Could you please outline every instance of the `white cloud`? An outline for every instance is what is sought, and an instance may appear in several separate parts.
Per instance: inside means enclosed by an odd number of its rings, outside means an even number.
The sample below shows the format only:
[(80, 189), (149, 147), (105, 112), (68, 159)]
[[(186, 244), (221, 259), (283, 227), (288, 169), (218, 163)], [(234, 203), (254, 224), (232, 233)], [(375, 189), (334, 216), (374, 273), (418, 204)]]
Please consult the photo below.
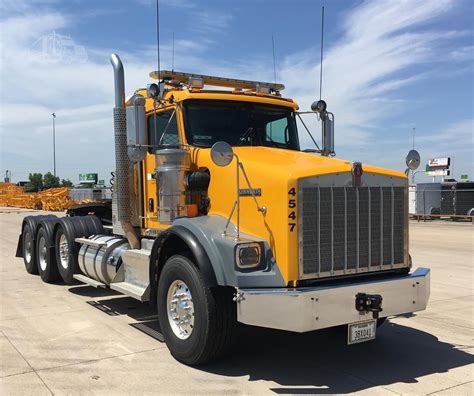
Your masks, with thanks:
[(458, 61), (472, 61), (474, 58), (474, 46), (472, 45), (470, 46), (466, 46), (453, 50), (450, 54), (450, 56), (453, 60)]
[[(33, 44), (41, 37), (54, 31), (64, 34), (74, 21), (58, 13), (30, 6), (29, 1), (7, 2), (9, 12), (15, 8), (14, 14), (1, 22), (1, 89), (0, 134), (1, 167), (12, 169), (17, 178), (24, 179), (29, 171), (48, 171), (52, 169), (51, 150), (51, 112), (57, 113), (57, 167), (60, 176), (77, 180), (78, 172), (98, 170), (105, 179), (114, 166), (112, 117), (113, 95), (112, 69), (108, 61), (110, 50), (102, 48), (87, 48), (89, 60), (82, 62), (47, 61)], [(343, 35), (325, 53), (323, 95), (336, 117), (336, 148), (339, 155), (396, 168), (395, 158), (403, 158), (405, 150), (401, 140), (391, 141), (378, 135), (384, 118), (413, 98), (401, 97), (399, 89), (420, 80), (433, 77), (422, 66), (418, 73), (408, 73), (409, 68), (436, 61), (442, 45), (463, 32), (443, 32), (424, 29), (424, 24), (442, 16), (453, 5), (453, 1), (365, 1), (358, 7), (348, 11), (343, 22)], [(175, 69), (251, 79), (273, 80), (273, 69), (264, 55), (250, 56), (239, 62), (227, 62), (210, 55), (213, 37), (226, 31), (233, 21), (230, 16), (216, 11), (196, 10), (192, 3), (167, 0), (162, 5), (182, 8), (181, 12), (192, 12), (200, 21), (200, 27), (191, 38), (176, 36)], [(309, 109), (310, 103), (317, 98), (319, 73), (318, 48), (309, 48), (300, 52), (287, 55), (282, 61), (278, 75), (288, 88), (285, 94), (296, 99), (303, 109)], [(148, 72), (156, 69), (156, 48), (152, 45), (144, 45), (132, 53), (120, 53), (125, 65), (127, 93), (148, 83)], [(161, 60), (163, 68), (171, 68), (172, 42), (162, 41)], [(450, 125), (451, 136), (457, 136), (464, 127)], [(147, 6), (154, 6), (154, 1), (136, 0)], [(459, 48), (460, 54), (450, 56), (463, 58), (465, 50)], [(309, 145), (303, 130), (302, 139)]]
[[(379, 0), (365, 2), (348, 14), (343, 22), (344, 29), (341, 39), (327, 51), (324, 57), (323, 72), (323, 97), (328, 101), (328, 108), (336, 114), (336, 132), (339, 147), (349, 146), (354, 149), (373, 140), (373, 134), (369, 131), (388, 115), (402, 107), (394, 105), (404, 99), (392, 95), (400, 88), (427, 76), (425, 71), (411, 74), (406, 71), (409, 67), (417, 66), (437, 58), (439, 48), (441, 44), (463, 32), (444, 32), (420, 30), (422, 26), (446, 13), (454, 5), (452, 0), (414, 2), (407, 0), (397, 1)], [(279, 75), (289, 88), (290, 96), (296, 96), (302, 108), (309, 109), (310, 103), (316, 99), (319, 92), (319, 53), (314, 47), (304, 52), (287, 56)], [(304, 139), (305, 144), (309, 144), (308, 139)]]

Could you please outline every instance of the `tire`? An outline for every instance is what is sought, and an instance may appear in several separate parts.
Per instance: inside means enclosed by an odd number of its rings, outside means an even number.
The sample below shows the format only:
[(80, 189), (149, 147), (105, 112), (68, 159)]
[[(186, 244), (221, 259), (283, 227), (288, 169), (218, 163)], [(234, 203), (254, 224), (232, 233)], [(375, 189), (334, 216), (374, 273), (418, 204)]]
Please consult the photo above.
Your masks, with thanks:
[(50, 247), (52, 246), (51, 235), (44, 226), (40, 226), (37, 234), (36, 243), (36, 249), (38, 269), (40, 275), (42, 280), (47, 283), (54, 283), (60, 280), (60, 275), (57, 266), (56, 261), (56, 257), (54, 253), (54, 248)]
[(59, 273), (64, 282), (69, 285), (74, 283), (74, 274), (79, 273), (79, 268), (76, 256), (75, 260), (75, 248), (74, 244), (67, 235), (63, 227), (59, 225), (56, 232), (55, 237), (55, 248), (56, 260)]
[(39, 222), (46, 220), (56, 219), (56, 215), (40, 215), (38, 216), (27, 216), (23, 219), (21, 239), (21, 243), (17, 248), (17, 257), (23, 257), (26, 271), (31, 274), (39, 274), (38, 269), (36, 251), (36, 238), (37, 226)]
[[(197, 267), (188, 257), (181, 255), (175, 255), (167, 260), (161, 273), (158, 284), (157, 301), (158, 314), (162, 333), (166, 343), (172, 355), (179, 361), (188, 365), (201, 365), (217, 359), (227, 351), (232, 343), (236, 328), (236, 306), (232, 299), (233, 295), (233, 289), (220, 287), (212, 289), (207, 287)], [(178, 323), (172, 319), (171, 307), (177, 308), (177, 315), (182, 315), (188, 322), (180, 327), (185, 330), (180, 333)], [(183, 300), (178, 296), (179, 301), (174, 306), (172, 302), (178, 295), (184, 295)], [(185, 317), (190, 311), (193, 315), (187, 318)], [(186, 307), (192, 307), (188, 311)]]
[(37, 275), (39, 273), (38, 270), (35, 241), (35, 232), (32, 228), (30, 224), (26, 224), (23, 229), (22, 236), (22, 254), (26, 270), (29, 274), (33, 274)]
[(59, 273), (64, 282), (70, 285), (74, 283), (74, 274), (81, 273), (78, 262), (78, 255), (81, 245), (75, 242), (75, 238), (80, 237), (89, 237), (92, 235), (104, 234), (104, 230), (100, 220), (94, 216), (79, 216), (77, 217), (68, 217), (60, 219), (56, 228), (54, 240), (55, 252), (55, 257)]

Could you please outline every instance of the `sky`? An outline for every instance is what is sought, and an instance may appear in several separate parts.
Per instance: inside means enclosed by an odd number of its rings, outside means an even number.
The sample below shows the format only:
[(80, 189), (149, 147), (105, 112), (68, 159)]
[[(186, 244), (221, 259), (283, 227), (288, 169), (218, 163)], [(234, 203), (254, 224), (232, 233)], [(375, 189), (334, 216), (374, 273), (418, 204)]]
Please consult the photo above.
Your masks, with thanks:
[[(423, 168), (429, 158), (451, 157), (453, 176), (458, 179), (462, 173), (474, 179), (473, 139), (474, 133), (474, 25), (474, 2), (470, 0), (354, 0), (309, 1), (265, 0), (160, 0), (160, 67), (182, 71), (273, 82), (272, 35), (274, 39), (276, 79), (286, 85), (284, 96), (293, 98), (304, 112), (309, 110), (311, 103), (319, 98), (321, 7), (325, 7), (324, 51), (322, 96), (335, 116), (335, 146), (337, 157), (400, 170), (405, 170), (405, 156), (412, 147), (415, 127), (415, 148), (420, 152)], [(149, 72), (157, 69), (156, 22), (155, 0), (63, 0), (0, 0), (0, 175), (10, 169), (14, 181), (27, 180), (29, 172), (53, 172), (52, 113), (56, 114), (56, 161), (57, 175), (77, 183), (79, 173), (98, 172), (100, 179), (108, 180), (114, 167), (113, 128), (113, 76), (109, 58), (114, 51), (123, 59), (127, 95), (150, 82)], [(306, 121), (320, 142), (320, 126), (311, 114)], [(305, 131), (299, 130), (303, 148), (311, 148), (312, 144)], [(420, 172), (415, 179), (420, 182), (432, 180)]]

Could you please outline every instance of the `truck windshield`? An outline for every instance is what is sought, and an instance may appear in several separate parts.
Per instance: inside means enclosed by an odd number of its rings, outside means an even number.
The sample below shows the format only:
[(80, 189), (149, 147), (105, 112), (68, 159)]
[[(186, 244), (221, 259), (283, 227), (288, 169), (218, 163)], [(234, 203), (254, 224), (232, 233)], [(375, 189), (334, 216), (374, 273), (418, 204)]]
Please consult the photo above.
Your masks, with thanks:
[(185, 128), (187, 139), (189, 144), (201, 147), (210, 147), (218, 141), (224, 141), (233, 146), (263, 146), (299, 150), (299, 145), (294, 112), (286, 107), (238, 101), (210, 100), (189, 100), (184, 103)]

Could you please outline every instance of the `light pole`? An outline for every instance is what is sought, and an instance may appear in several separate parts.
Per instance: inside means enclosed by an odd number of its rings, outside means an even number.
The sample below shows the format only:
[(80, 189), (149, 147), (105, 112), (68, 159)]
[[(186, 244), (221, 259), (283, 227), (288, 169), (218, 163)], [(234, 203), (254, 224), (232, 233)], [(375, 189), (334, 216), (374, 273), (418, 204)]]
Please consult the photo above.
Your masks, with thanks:
[(54, 166), (53, 171), (55, 178), (56, 176), (56, 165), (55, 148), (55, 122), (56, 114), (54, 113), (52, 113), (53, 121), (53, 160)]

